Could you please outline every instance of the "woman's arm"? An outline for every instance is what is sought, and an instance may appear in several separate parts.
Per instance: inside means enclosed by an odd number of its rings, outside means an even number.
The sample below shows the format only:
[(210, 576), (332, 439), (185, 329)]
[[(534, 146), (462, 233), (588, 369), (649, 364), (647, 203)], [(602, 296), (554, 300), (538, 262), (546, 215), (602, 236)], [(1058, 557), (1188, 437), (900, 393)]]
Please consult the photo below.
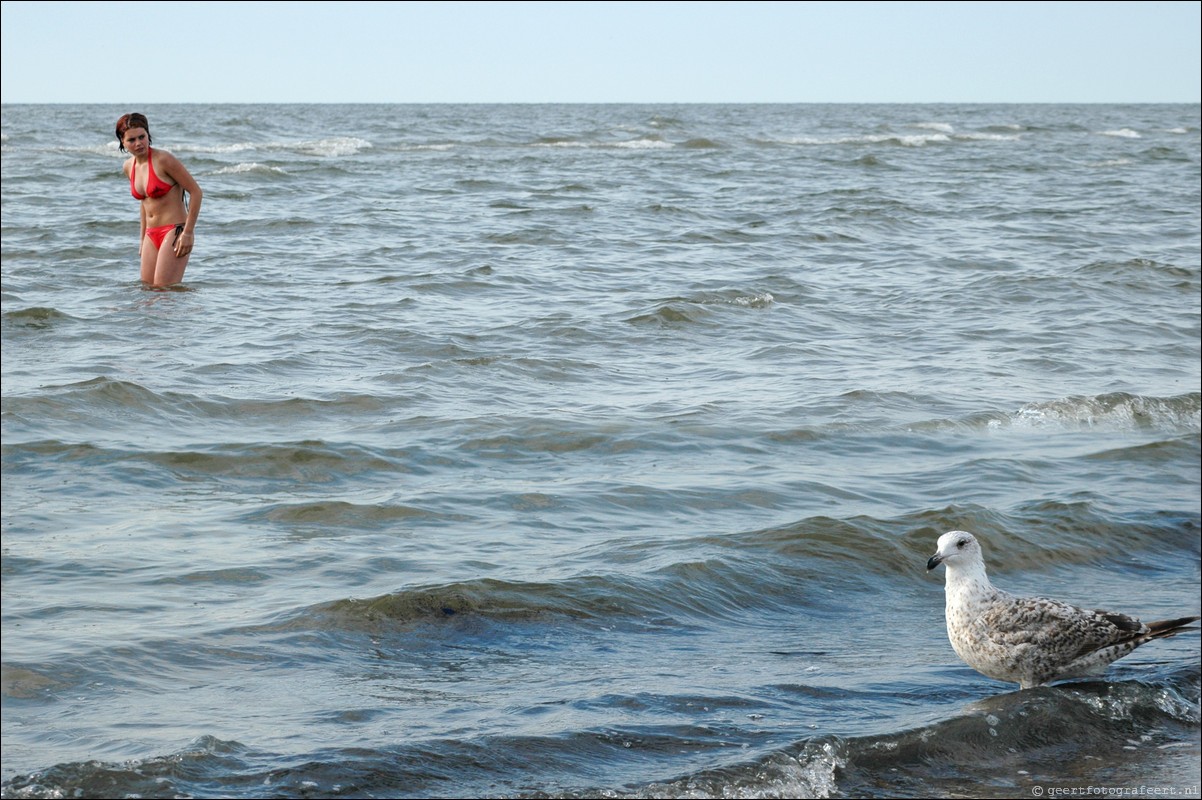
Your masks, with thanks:
[(196, 181), (178, 159), (168, 153), (162, 153), (162, 163), (168, 175), (189, 195), (188, 214), (181, 234), (175, 243), (175, 254), (180, 257), (186, 256), (192, 251), (194, 242), (194, 230), (201, 206), (203, 197), (203, 193)]
[[(141, 255), (142, 247), (145, 237), (145, 233), (147, 225), (145, 203), (139, 203), (140, 219), (139, 246), (138, 247), (139, 256)], [(127, 179), (131, 179), (131, 170), (133, 167), (134, 159), (132, 156), (123, 163), (123, 171)]]

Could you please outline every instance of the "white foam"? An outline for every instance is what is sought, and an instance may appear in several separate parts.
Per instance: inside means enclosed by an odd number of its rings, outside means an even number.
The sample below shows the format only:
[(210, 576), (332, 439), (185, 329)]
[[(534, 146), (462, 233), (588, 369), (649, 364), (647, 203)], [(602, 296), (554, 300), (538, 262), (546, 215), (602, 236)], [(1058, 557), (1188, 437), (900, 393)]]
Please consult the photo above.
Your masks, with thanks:
[(741, 296), (734, 298), (731, 302), (736, 305), (748, 308), (765, 308), (773, 304), (774, 298), (772, 294), (768, 292), (760, 292), (749, 296)]
[(297, 143), (295, 147), (302, 152), (319, 156), (343, 156), (357, 154), (360, 150), (373, 148), (369, 141), (354, 137), (340, 137), (331, 139), (325, 139), (312, 142)]
[(640, 138), (631, 140), (616, 142), (565, 140), (533, 142), (531, 146), (538, 147), (561, 148), (592, 148), (641, 150), (662, 149), (669, 149), (677, 146), (673, 143), (653, 138)]
[(1020, 134), (1007, 134), (985, 133), (974, 132), (972, 133), (954, 134), (953, 139), (960, 141), (1016, 141), (1022, 138)]
[(179, 152), (187, 152), (213, 154), (237, 153), (252, 150), (267, 152), (292, 151), (318, 156), (338, 156), (353, 155), (364, 149), (373, 148), (371, 142), (357, 137), (340, 137), (336, 138), (308, 141), (280, 142), (242, 142), (219, 145), (182, 145), (177, 148)]
[(947, 135), (941, 134), (936, 134), (932, 135), (926, 135), (897, 137), (897, 141), (904, 146), (911, 147), (920, 147), (932, 143), (948, 142), (950, 139)]
[(920, 147), (930, 143), (943, 143), (951, 141), (948, 135), (941, 133), (928, 134), (901, 135), (891, 134), (886, 134), (829, 138), (796, 137), (772, 140), (779, 144), (799, 145), (833, 145), (894, 143), (909, 147)]
[(1124, 138), (1142, 138), (1140, 134), (1137, 132), (1128, 128), (1122, 128), (1122, 129), (1103, 131), (1100, 132), (1101, 135)]
[(695, 776), (675, 780), (669, 783), (656, 783), (645, 786), (630, 796), (636, 798), (686, 797), (691, 798), (729, 797), (750, 798), (827, 798), (836, 796), (839, 788), (837, 778), (839, 773), (847, 764), (844, 744), (828, 741), (813, 740), (806, 742), (797, 757), (781, 752), (771, 755), (757, 764), (754, 781), (734, 780), (730, 776), (710, 778)]
[(97, 155), (124, 159), (128, 157), (128, 153), (124, 153), (119, 150), (119, 144), (114, 140), (100, 144), (81, 146), (64, 146), (47, 148), (52, 152), (60, 152), (70, 154), (80, 154)]
[(258, 148), (269, 148), (265, 145), (257, 143), (243, 142), (245, 143), (235, 143), (220, 145), (185, 145), (175, 148), (180, 152), (186, 152), (210, 154), (216, 154), (235, 153)]
[[(1022, 407), (1009, 418), (1009, 424), (1015, 428), (1029, 428), (1036, 429), (1057, 428), (1065, 430), (1101, 428), (1116, 430), (1136, 429), (1149, 424), (1159, 429), (1194, 433), (1202, 429), (1202, 420), (1198, 406), (1178, 401), (1136, 396), (1104, 396), (1100, 397), (1071, 397), (1053, 401), (1032, 403)], [(1006, 423), (996, 420), (990, 422), (990, 427), (1001, 427)]]
[(212, 174), (216, 175), (229, 174), (238, 174), (258, 172), (286, 175), (286, 171), (280, 168), (254, 162), (245, 162), (234, 165), (228, 166), (215, 170)]
[(925, 123), (918, 123), (911, 126), (912, 128), (932, 130), (948, 134), (954, 133), (954, 127), (951, 125), (946, 123), (932, 122), (927, 122)]
[(614, 143), (610, 146), (622, 149), (668, 149), (674, 147), (672, 143), (654, 139), (638, 139), (627, 141)]

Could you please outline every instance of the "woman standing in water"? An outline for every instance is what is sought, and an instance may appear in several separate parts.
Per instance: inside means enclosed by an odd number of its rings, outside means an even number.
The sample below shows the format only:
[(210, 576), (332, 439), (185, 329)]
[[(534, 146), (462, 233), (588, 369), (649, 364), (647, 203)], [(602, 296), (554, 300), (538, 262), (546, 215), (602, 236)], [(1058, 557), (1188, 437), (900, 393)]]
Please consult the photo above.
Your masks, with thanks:
[[(140, 243), (141, 281), (155, 287), (170, 286), (181, 282), (194, 244), (194, 230), (202, 200), (202, 191), (188, 171), (176, 157), (164, 151), (152, 151), (148, 119), (143, 114), (131, 113), (123, 116), (117, 121), (116, 130), (120, 150), (132, 154), (124, 164), (124, 170), (130, 181), (132, 196), (140, 201)], [(190, 203), (185, 206), (184, 192), (190, 196)]]

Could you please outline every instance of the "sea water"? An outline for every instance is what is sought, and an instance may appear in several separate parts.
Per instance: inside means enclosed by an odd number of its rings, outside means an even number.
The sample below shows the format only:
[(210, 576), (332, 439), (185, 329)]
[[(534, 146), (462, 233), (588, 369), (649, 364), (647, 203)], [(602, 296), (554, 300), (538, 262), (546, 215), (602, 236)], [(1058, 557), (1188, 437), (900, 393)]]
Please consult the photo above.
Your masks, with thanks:
[[(1154, 619), (1200, 613), (1200, 118), (1198, 105), (506, 105), (2, 106), (3, 522), (3, 796), (8, 797), (678, 797), (1001, 796), (1145, 786), (1198, 797), (1201, 651), (1196, 630), (1140, 649), (1100, 679), (1026, 691), (978, 675), (959, 661), (944, 635), (942, 574), (923, 571), (939, 533), (959, 527), (978, 535), (995, 584)], [(138, 283), (138, 215), (112, 129), (131, 110), (148, 114), (155, 146), (177, 155), (204, 189), (194, 251), (183, 285), (159, 292)]]

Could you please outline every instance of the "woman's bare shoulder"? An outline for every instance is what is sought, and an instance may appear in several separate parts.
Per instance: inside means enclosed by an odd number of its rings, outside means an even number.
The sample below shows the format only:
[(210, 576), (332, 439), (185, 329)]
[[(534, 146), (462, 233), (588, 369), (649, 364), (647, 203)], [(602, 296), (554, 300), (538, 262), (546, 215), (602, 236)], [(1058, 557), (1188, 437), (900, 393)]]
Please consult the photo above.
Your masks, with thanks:
[(168, 175), (177, 182), (185, 184), (185, 190), (195, 191), (194, 186), (195, 182), (190, 173), (180, 160), (167, 151), (155, 150), (154, 155), (156, 159), (156, 172)]
[(171, 166), (177, 165), (181, 164), (180, 160), (168, 151), (155, 148), (153, 152), (156, 162)]

